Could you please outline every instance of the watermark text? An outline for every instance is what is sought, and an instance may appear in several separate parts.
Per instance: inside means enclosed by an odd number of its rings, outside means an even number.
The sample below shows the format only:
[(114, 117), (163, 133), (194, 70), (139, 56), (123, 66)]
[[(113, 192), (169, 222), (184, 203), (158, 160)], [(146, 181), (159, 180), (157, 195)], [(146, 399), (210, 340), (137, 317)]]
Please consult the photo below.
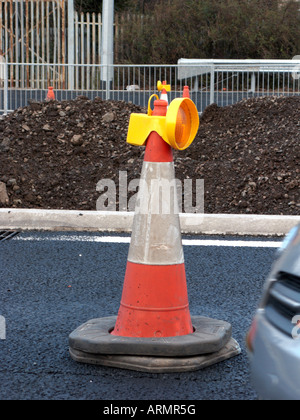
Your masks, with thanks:
[(204, 179), (198, 179), (193, 180), (189, 178), (182, 181), (178, 179), (174, 179), (170, 180), (165, 178), (159, 179), (154, 178), (147, 181), (144, 179), (133, 179), (128, 183), (127, 171), (119, 171), (119, 178), (117, 183), (111, 179), (102, 179), (97, 183), (96, 190), (100, 195), (96, 204), (96, 210), (101, 211), (127, 211), (131, 212), (135, 211), (141, 214), (147, 214), (151, 211), (151, 214), (177, 214), (182, 212), (189, 213), (204, 213)]

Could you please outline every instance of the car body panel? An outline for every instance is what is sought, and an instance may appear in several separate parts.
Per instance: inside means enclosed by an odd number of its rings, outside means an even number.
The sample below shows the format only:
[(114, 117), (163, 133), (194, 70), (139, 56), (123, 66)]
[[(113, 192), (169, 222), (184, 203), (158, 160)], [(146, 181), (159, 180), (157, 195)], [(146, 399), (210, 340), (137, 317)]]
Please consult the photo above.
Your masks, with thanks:
[(300, 225), (292, 230), (279, 253), (275, 262), (265, 283), (260, 303), (255, 315), (255, 332), (249, 353), (252, 383), (260, 398), (267, 400), (300, 400), (300, 322), (300, 309)]
[(281, 332), (269, 322), (266, 318), (263, 310), (257, 313), (256, 318), (257, 324), (254, 345), (254, 352), (251, 356), (251, 375), (253, 384), (260, 398), (267, 400), (300, 400), (300, 339), (294, 339)]

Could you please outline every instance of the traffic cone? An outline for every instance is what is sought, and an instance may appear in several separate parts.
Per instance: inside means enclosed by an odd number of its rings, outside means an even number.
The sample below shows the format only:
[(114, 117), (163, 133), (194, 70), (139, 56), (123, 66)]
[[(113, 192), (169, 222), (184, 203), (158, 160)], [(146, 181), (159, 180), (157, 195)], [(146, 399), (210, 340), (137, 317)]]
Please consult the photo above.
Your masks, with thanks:
[(161, 92), (160, 98), (161, 100), (165, 100), (168, 104), (169, 103), (168, 99), (168, 95), (165, 87), (166, 85), (166, 81), (163, 81), (163, 88)]
[[(156, 132), (152, 132), (147, 141), (141, 177), (139, 194), (137, 199), (140, 207), (135, 213), (126, 271), (121, 302), (116, 324), (111, 335), (130, 337), (163, 337), (180, 336), (193, 333), (193, 328), (190, 315), (183, 253), (178, 208), (175, 188), (171, 191), (168, 186), (175, 185), (175, 176), (172, 149)], [(156, 100), (154, 104), (153, 116), (166, 116), (168, 103), (163, 100)], [(168, 187), (160, 198), (163, 185)]]
[[(131, 114), (127, 142), (137, 145), (146, 145), (139, 190), (135, 212), (121, 300), (117, 316), (92, 319), (79, 327), (69, 335), (69, 347), (70, 355), (75, 361), (147, 372), (181, 372), (201, 369), (239, 354), (241, 350), (238, 344), (231, 336), (232, 328), (229, 323), (201, 316), (190, 316), (184, 258), (182, 244), (176, 189), (172, 147), (178, 150), (188, 147), (195, 137), (198, 125), (198, 114), (195, 106), (189, 98), (174, 99), (168, 108), (168, 102), (156, 98), (153, 112), (150, 108), (151, 97), (148, 106), (148, 114)], [(173, 186), (165, 192), (162, 185)]]
[(47, 101), (55, 100), (55, 95), (53, 89), (53, 87), (51, 86), (48, 87), (48, 92), (46, 98)]
[(160, 99), (165, 101), (169, 104), (168, 96), (167, 92), (170, 92), (171, 88), (169, 84), (168, 86), (166, 81), (160, 82), (159, 80), (157, 84), (157, 89), (161, 92), (160, 97)]
[(182, 97), (185, 98), (190, 98), (189, 87), (190, 86), (184, 86), (183, 93)]

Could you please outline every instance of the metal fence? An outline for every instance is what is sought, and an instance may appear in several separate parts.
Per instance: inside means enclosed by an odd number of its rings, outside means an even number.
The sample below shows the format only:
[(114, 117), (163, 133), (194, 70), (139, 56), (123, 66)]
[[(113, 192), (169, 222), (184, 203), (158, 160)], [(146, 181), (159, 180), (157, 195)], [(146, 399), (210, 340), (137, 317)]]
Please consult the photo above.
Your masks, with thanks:
[[(13, 63), (47, 63), (51, 62), (63, 64), (73, 62), (77, 64), (101, 64), (102, 25), (102, 13), (80, 13), (73, 9), (73, 1), (67, 0), (0, 0), (0, 47), (7, 61)], [(114, 16), (114, 63), (124, 62), (129, 47), (124, 41), (124, 29), (130, 24), (140, 28), (152, 17), (132, 13), (116, 12)], [(72, 59), (70, 53), (75, 54)]]
[(50, 62), (50, 61), (63, 63), (67, 62), (67, 37), (68, 21), (67, 0), (0, 0), (0, 48), (3, 52), (8, 62)]
[[(220, 106), (231, 105), (243, 99), (261, 96), (300, 95), (300, 60), (234, 60), (230, 61), (220, 60), (179, 60), (177, 65), (119, 65), (109, 66), (85, 64), (66, 65), (56, 64), (0, 63), (0, 113), (6, 113), (27, 105), (29, 100), (41, 101), (45, 100), (49, 86), (53, 86), (57, 101), (73, 99), (80, 95), (84, 95), (91, 99), (98, 97), (106, 99), (129, 101), (142, 106), (147, 106), (149, 96), (157, 91), (157, 80), (166, 80), (171, 86), (170, 100), (181, 95), (184, 86), (189, 85), (191, 98), (195, 103), (199, 113), (203, 112), (207, 105), (214, 103)], [(74, 89), (69, 89), (68, 83), (71, 79)]]

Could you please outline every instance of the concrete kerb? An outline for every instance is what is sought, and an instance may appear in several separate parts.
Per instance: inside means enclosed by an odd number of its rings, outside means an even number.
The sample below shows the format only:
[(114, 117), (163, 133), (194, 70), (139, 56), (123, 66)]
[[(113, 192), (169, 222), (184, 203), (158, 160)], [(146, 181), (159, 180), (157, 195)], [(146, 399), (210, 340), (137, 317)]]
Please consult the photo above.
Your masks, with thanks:
[[(65, 210), (25, 209), (2, 208), (0, 211), (0, 230), (27, 230), (50, 231), (80, 231), (103, 232), (131, 232), (134, 212), (111, 212), (89, 211)], [(181, 213), (180, 218), (181, 230), (183, 234), (225, 235), (258, 236), (283, 236), (287, 234), (292, 227), (300, 223), (300, 216), (260, 215), (228, 214), (189, 214)]]

